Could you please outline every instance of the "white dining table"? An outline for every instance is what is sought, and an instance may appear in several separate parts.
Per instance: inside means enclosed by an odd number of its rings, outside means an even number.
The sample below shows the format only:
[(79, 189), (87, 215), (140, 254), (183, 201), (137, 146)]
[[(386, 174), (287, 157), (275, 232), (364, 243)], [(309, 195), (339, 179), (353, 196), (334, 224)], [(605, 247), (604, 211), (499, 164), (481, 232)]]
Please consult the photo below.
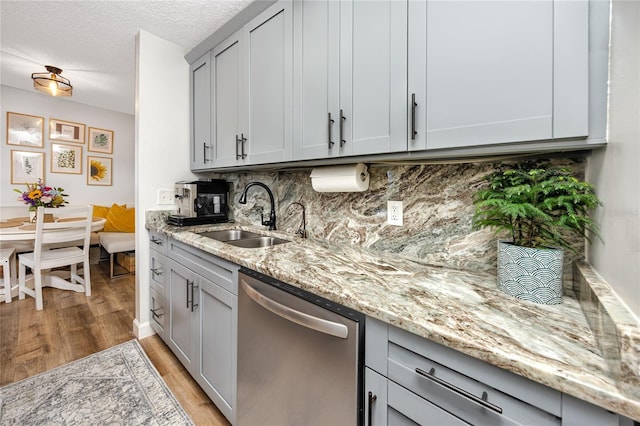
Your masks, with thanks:
[[(36, 224), (30, 223), (27, 217), (8, 219), (0, 222), (0, 247), (15, 247), (18, 252), (32, 251), (34, 241), (36, 237)], [(66, 280), (69, 276), (69, 271), (53, 271), (43, 275), (43, 287), (51, 287), (79, 292), (84, 292), (84, 287), (78, 284), (74, 284)], [(107, 219), (94, 217), (92, 224), (92, 232), (96, 232), (103, 229)], [(63, 217), (54, 219), (58, 222), (70, 221), (78, 218)], [(12, 298), (15, 294), (14, 293), (14, 282), (12, 282)], [(33, 279), (30, 273), (25, 279)], [(59, 231), (45, 231), (43, 232), (61, 232)], [(17, 280), (17, 277), (12, 278)]]

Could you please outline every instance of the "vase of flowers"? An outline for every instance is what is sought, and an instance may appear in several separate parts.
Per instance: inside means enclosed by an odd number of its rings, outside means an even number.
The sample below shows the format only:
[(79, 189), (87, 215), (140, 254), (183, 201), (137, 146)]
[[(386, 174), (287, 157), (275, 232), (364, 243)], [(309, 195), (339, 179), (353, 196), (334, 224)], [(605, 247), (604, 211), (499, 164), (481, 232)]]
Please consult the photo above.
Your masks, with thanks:
[[(14, 189), (14, 191), (20, 194), (18, 200), (23, 202), (28, 205), (30, 218), (32, 222), (35, 222), (37, 208), (41, 206), (48, 208), (55, 208), (64, 207), (64, 205), (69, 203), (63, 198), (68, 195), (64, 193), (64, 189), (60, 187), (45, 186), (40, 178), (36, 183), (30, 184), (26, 184), (27, 190)], [(49, 222), (53, 221), (53, 215), (45, 215), (44, 222)]]

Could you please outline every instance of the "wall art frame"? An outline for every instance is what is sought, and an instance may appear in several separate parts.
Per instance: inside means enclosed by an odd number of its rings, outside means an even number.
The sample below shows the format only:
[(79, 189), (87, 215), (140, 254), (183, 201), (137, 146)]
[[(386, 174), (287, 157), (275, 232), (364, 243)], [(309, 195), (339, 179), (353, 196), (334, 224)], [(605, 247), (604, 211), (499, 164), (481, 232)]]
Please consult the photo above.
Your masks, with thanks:
[(51, 118), (49, 120), (49, 139), (52, 141), (60, 141), (84, 144), (85, 140), (85, 124)]
[(11, 150), (11, 184), (27, 184), (36, 183), (40, 178), (44, 183), (44, 152), (27, 151)]
[(89, 127), (88, 132), (88, 151), (95, 152), (107, 154), (112, 154), (113, 152), (114, 131), (110, 130), (92, 127)]
[(78, 145), (72, 145), (51, 143), (51, 160), (50, 169), (51, 173), (76, 174), (82, 174), (83, 171), (82, 166), (82, 146)]
[(87, 185), (108, 186), (112, 186), (112, 158), (96, 156), (87, 156)]
[(6, 144), (34, 148), (42, 148), (44, 145), (44, 117), (31, 115), (8, 111), (6, 118)]

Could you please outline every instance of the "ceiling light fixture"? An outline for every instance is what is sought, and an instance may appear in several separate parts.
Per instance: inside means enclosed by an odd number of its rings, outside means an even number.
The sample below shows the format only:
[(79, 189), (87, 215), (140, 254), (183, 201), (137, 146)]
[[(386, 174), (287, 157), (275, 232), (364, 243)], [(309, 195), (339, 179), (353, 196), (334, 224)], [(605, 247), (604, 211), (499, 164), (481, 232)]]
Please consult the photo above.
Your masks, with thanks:
[(34, 82), (34, 88), (38, 91), (54, 96), (72, 96), (72, 87), (69, 80), (61, 76), (62, 70), (53, 66), (48, 65), (44, 67), (47, 69), (48, 73), (32, 73), (31, 77)]

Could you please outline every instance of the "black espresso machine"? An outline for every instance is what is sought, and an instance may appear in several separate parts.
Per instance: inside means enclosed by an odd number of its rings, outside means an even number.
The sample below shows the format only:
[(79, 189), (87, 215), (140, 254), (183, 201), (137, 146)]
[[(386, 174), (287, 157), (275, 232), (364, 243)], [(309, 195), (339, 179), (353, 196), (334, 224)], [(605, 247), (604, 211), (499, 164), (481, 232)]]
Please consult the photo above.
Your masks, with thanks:
[(198, 225), (205, 224), (228, 222), (228, 186), (226, 180), (213, 179), (209, 180), (185, 181), (175, 183), (175, 197), (176, 205), (178, 210), (176, 214), (169, 215), (167, 222), (169, 225), (180, 226)]

